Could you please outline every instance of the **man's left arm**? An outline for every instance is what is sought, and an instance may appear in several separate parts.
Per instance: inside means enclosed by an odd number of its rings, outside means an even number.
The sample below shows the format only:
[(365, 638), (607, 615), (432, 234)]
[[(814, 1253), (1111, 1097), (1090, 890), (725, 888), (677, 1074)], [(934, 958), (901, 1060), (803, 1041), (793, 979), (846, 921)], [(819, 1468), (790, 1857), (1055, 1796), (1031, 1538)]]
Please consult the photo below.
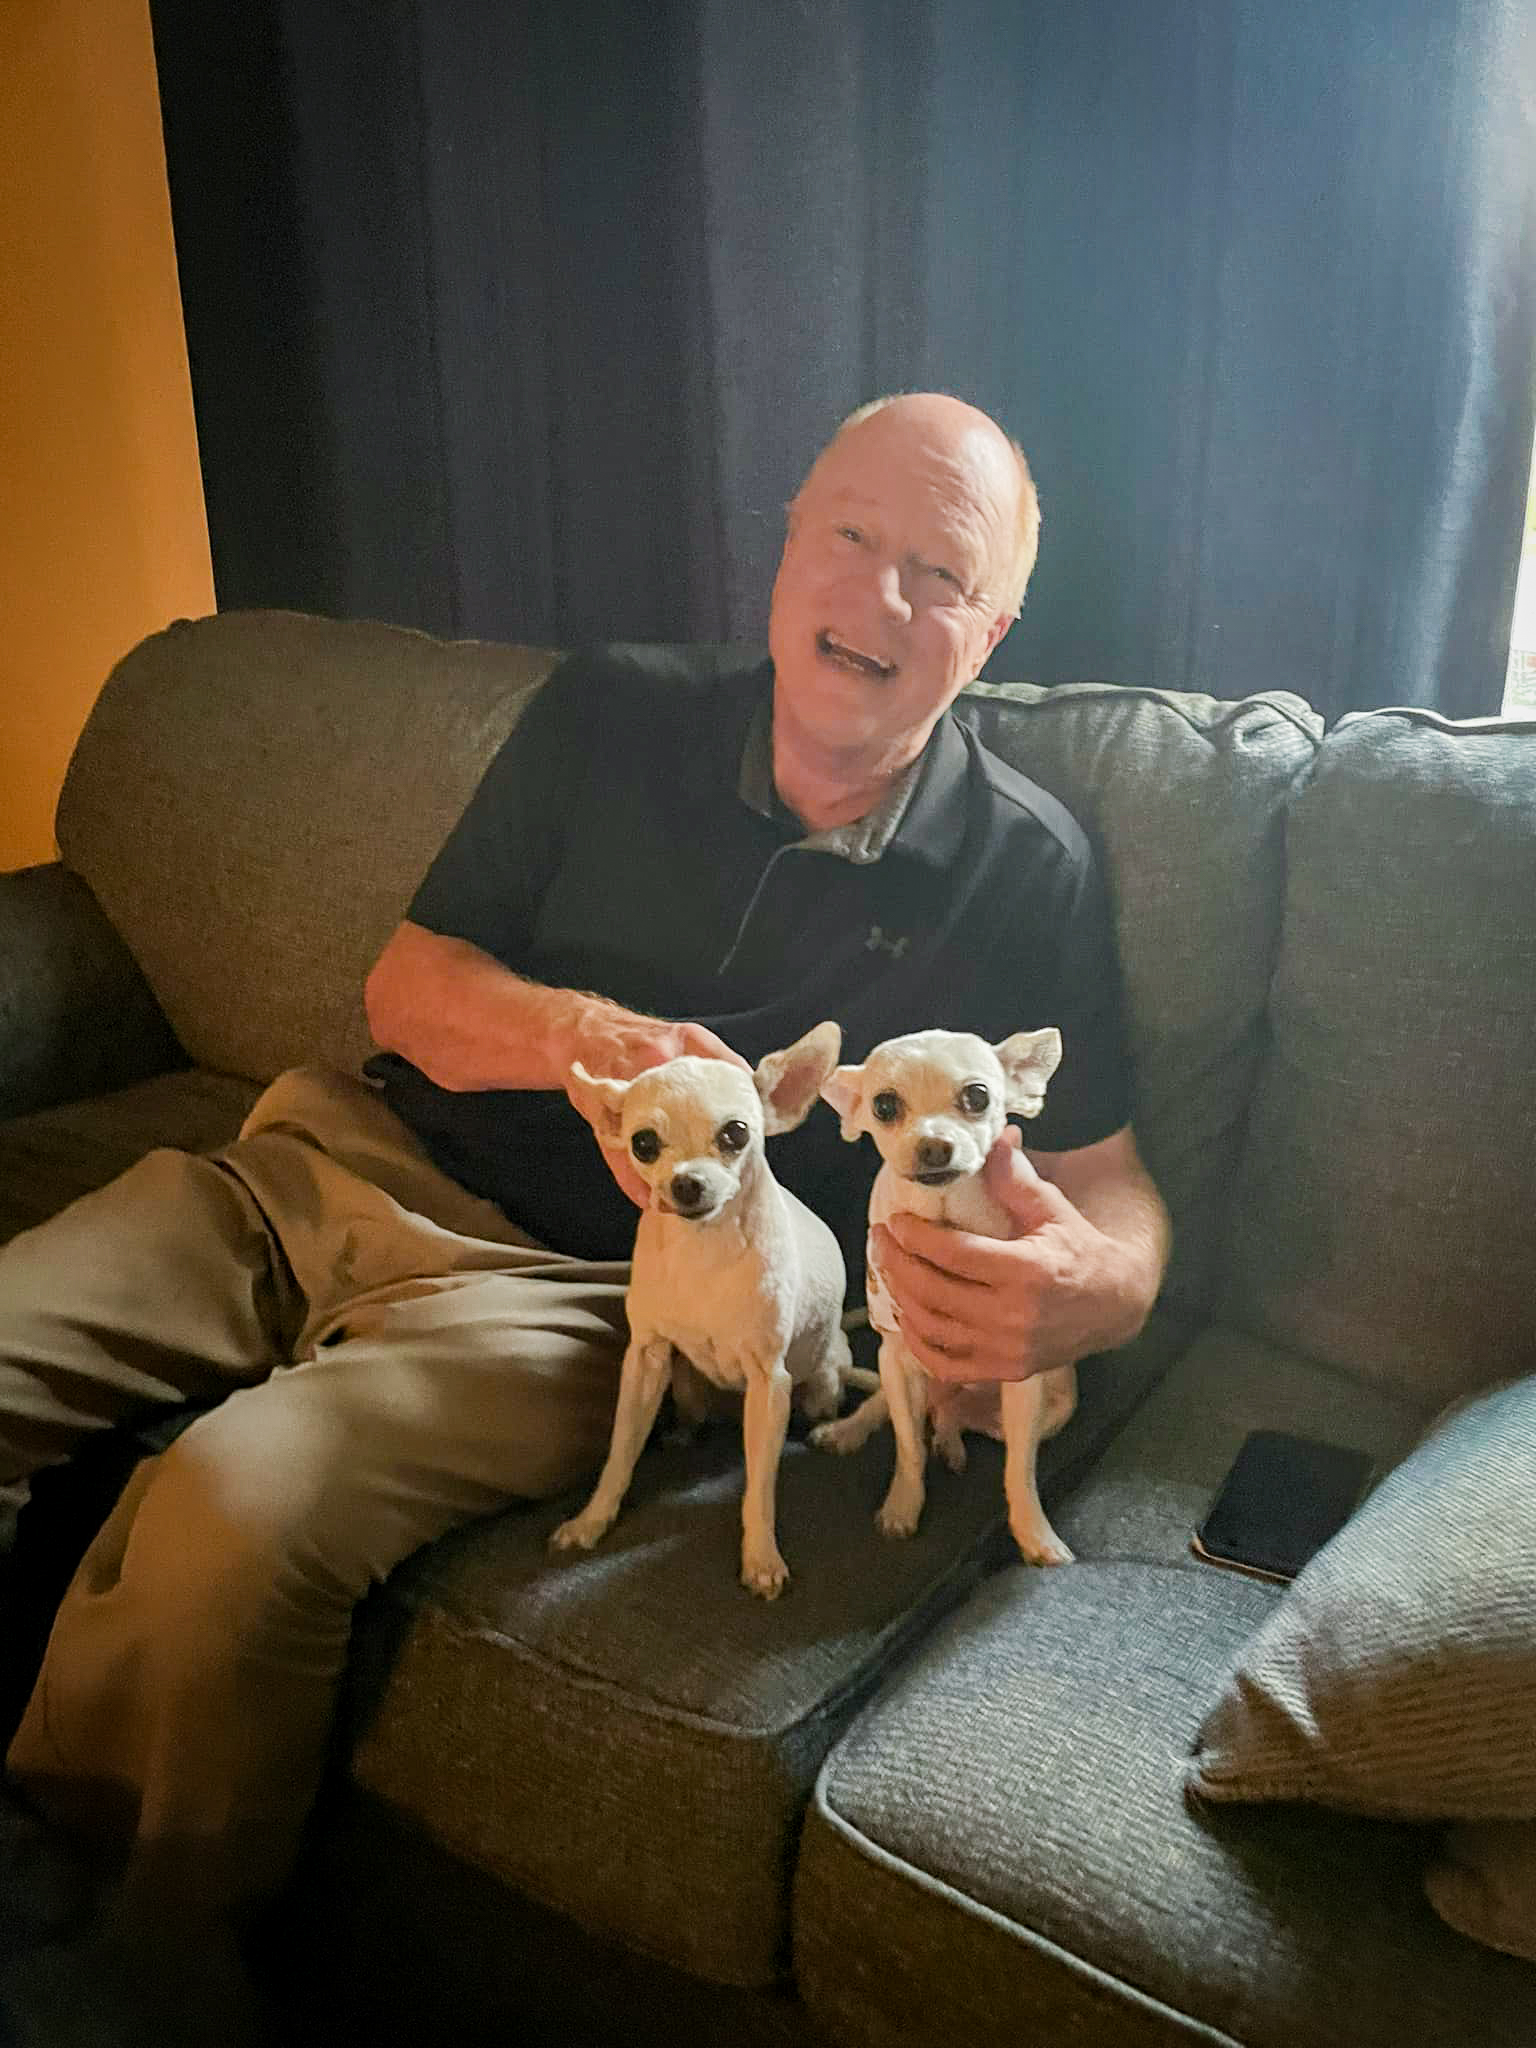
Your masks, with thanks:
[(876, 1233), (875, 1257), (900, 1313), (902, 1334), (920, 1363), (936, 1378), (958, 1382), (1018, 1379), (1127, 1343), (1141, 1330), (1160, 1285), (1171, 1239), (1167, 1211), (1140, 1157), (1129, 1125), (1107, 1137), (1072, 1151), (1023, 1153), (1018, 1130), (1011, 1126), (996, 1143), (986, 1165), (987, 1185), (1011, 1219), (1014, 1235), (999, 1240), (960, 1232), (909, 1214), (896, 1215)]

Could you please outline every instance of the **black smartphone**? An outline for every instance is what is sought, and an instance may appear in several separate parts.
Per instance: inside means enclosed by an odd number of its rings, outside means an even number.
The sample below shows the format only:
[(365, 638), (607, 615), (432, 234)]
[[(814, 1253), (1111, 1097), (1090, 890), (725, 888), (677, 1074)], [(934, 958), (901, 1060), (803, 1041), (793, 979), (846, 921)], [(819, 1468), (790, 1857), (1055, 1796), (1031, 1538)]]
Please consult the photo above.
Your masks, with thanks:
[(1343, 1525), (1363, 1496), (1375, 1465), (1370, 1453), (1279, 1431), (1261, 1430), (1248, 1435), (1190, 1543), (1200, 1559), (1282, 1583), (1290, 1580)]

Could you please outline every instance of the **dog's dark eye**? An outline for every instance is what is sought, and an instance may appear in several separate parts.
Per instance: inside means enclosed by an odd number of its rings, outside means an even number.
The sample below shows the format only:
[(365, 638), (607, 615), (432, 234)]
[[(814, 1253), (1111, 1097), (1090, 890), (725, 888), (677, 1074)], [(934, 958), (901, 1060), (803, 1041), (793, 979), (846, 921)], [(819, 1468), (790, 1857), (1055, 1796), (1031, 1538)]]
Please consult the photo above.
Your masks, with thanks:
[(747, 1124), (739, 1119), (732, 1119), (722, 1126), (717, 1135), (717, 1146), (722, 1153), (735, 1153), (745, 1148), (749, 1140), (750, 1134)]
[(979, 1116), (987, 1110), (990, 1104), (990, 1092), (986, 1085), (979, 1082), (972, 1082), (965, 1085), (959, 1092), (958, 1101), (960, 1108), (968, 1115)]
[(901, 1097), (896, 1092), (887, 1090), (876, 1094), (872, 1100), (871, 1106), (874, 1116), (883, 1123), (890, 1123), (899, 1119), (902, 1113), (903, 1106)]
[(633, 1132), (630, 1143), (631, 1151), (636, 1160), (642, 1163), (652, 1163), (657, 1159), (662, 1148), (659, 1136), (653, 1129), (645, 1128)]

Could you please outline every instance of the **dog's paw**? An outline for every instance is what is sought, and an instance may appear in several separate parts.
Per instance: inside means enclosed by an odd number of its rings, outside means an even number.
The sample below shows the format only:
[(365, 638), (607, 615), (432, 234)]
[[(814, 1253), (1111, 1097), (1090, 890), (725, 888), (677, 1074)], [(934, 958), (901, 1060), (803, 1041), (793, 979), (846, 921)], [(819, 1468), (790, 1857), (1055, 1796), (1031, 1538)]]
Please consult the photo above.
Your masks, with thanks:
[(743, 1551), (741, 1582), (750, 1591), (762, 1598), (769, 1600), (777, 1599), (787, 1584), (790, 1576), (787, 1566), (775, 1547), (764, 1550)]
[(864, 1440), (865, 1432), (847, 1426), (858, 1418), (850, 1417), (843, 1420), (819, 1423), (809, 1431), (809, 1441), (814, 1447), (840, 1455), (846, 1455), (858, 1449)]
[(892, 1539), (905, 1539), (914, 1535), (918, 1527), (924, 1502), (921, 1496), (895, 1498), (888, 1496), (876, 1514), (876, 1524), (882, 1535)]
[(934, 1438), (934, 1447), (947, 1467), (956, 1474), (964, 1473), (967, 1462), (967, 1452), (960, 1431), (937, 1431)]
[(843, 1380), (834, 1367), (825, 1367), (804, 1382), (798, 1391), (798, 1400), (802, 1411), (810, 1421), (819, 1423), (837, 1417), (842, 1402)]
[(612, 1517), (584, 1512), (557, 1526), (549, 1538), (549, 1547), (555, 1551), (592, 1550), (612, 1525)]
[(1074, 1554), (1048, 1523), (1043, 1521), (1020, 1526), (1009, 1525), (1023, 1561), (1036, 1567), (1049, 1567), (1069, 1564), (1074, 1561)]

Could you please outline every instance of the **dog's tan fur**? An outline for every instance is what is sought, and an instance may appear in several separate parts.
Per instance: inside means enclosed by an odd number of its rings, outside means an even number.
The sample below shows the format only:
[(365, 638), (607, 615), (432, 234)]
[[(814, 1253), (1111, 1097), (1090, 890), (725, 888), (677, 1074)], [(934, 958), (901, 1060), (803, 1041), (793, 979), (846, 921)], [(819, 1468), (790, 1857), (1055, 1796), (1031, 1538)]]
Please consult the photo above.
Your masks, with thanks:
[[(870, 1228), (905, 1210), (959, 1229), (996, 1237), (1012, 1236), (1012, 1222), (982, 1182), (982, 1167), (1009, 1114), (1038, 1115), (1062, 1049), (1057, 1030), (1015, 1034), (994, 1047), (972, 1034), (933, 1030), (887, 1040), (860, 1066), (841, 1066), (822, 1087), (822, 1095), (840, 1114), (845, 1139), (873, 1136), (884, 1160), (870, 1198)], [(923, 1509), (926, 1422), (935, 1407), (934, 1445), (955, 1471), (964, 1467), (963, 1427), (981, 1428), (1002, 1438), (1006, 1447), (1005, 1484), (1010, 1529), (1026, 1562), (1042, 1565), (1070, 1562), (1072, 1554), (1053, 1529), (1040, 1503), (1036, 1479), (1037, 1445), (1065, 1425), (1076, 1405), (1075, 1369), (1069, 1365), (1017, 1380), (946, 1389), (942, 1409), (930, 1402), (928, 1377), (902, 1338), (898, 1313), (871, 1255), (867, 1277), (869, 1320), (881, 1333), (880, 1390), (849, 1416), (814, 1429), (812, 1441), (842, 1454), (856, 1450), (888, 1419), (896, 1437), (896, 1469), (876, 1521), (887, 1536), (913, 1534)], [(968, 1108), (962, 1093), (979, 1088), (987, 1094), (985, 1108)], [(883, 1118), (875, 1114), (876, 1099), (901, 1105), (899, 1115)], [(927, 1185), (913, 1176), (925, 1171), (949, 1175), (944, 1185)]]
[[(744, 1393), (745, 1483), (740, 1577), (750, 1591), (774, 1599), (789, 1579), (774, 1531), (776, 1479), (793, 1393), (810, 1416), (835, 1416), (852, 1370), (841, 1320), (846, 1277), (842, 1255), (831, 1230), (771, 1175), (763, 1140), (800, 1124), (839, 1057), (840, 1030), (824, 1022), (788, 1049), (765, 1056), (754, 1075), (719, 1059), (681, 1056), (627, 1081), (591, 1078), (579, 1064), (572, 1068), (571, 1094), (596, 1129), (633, 1150), (637, 1132), (654, 1135), (657, 1156), (635, 1162), (651, 1193), (639, 1223), (627, 1306), (630, 1329), (608, 1459), (587, 1508), (553, 1532), (554, 1547), (590, 1549), (612, 1525), (670, 1379), (684, 1412), (697, 1412), (697, 1379)], [(739, 1151), (721, 1147), (722, 1133), (735, 1122), (749, 1133)], [(690, 1213), (679, 1213), (678, 1184), (688, 1187)]]

